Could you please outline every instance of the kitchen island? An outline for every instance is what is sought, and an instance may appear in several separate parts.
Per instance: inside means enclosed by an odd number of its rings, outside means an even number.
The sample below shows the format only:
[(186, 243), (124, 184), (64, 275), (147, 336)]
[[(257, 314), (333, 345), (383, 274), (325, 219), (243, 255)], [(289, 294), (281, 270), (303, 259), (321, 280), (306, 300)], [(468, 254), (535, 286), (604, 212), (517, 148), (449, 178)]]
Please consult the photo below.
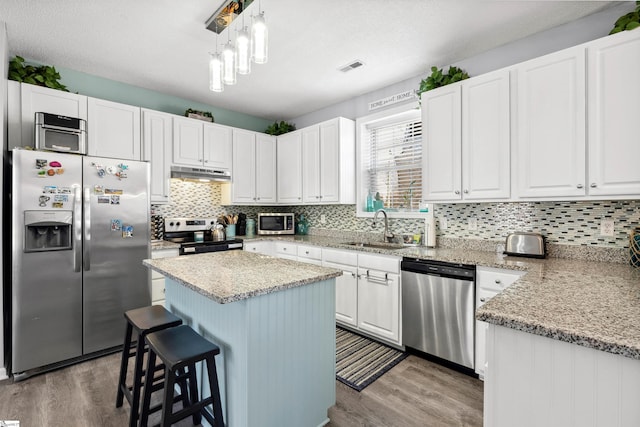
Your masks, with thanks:
[[(199, 333), (220, 347), (222, 353), (216, 357), (223, 409), (227, 426), (318, 426), (328, 423), (327, 409), (335, 403), (335, 277), (341, 275), (342, 271), (241, 251), (228, 251), (170, 258), (145, 260), (144, 264), (166, 277), (166, 307)], [(208, 386), (205, 378), (200, 374), (201, 387), (207, 394)]]

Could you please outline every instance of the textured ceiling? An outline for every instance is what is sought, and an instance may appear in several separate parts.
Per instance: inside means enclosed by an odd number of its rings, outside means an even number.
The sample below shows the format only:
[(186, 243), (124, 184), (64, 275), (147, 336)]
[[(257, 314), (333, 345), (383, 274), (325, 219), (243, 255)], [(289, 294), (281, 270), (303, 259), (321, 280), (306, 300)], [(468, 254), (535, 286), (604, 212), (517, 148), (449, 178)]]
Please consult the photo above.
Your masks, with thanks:
[[(205, 22), (221, 5), (223, 1), (187, 0), (0, 0), (0, 20), (6, 22), (11, 56), (17, 54), (38, 62), (68, 68), (176, 96), (272, 120), (293, 118), (427, 72), (432, 65), (445, 66), (498, 46), (588, 15), (609, 6), (611, 2), (585, 1), (557, 1), (363, 0), (260, 0), (269, 28), (269, 62), (263, 65), (254, 65), (250, 76), (239, 76), (236, 86), (227, 86), (223, 94), (208, 91), (208, 53), (215, 50), (216, 35), (205, 29)], [(345, 74), (337, 69), (356, 59), (364, 62), (364, 66)], [(218, 40), (221, 45), (227, 38), (226, 31)]]

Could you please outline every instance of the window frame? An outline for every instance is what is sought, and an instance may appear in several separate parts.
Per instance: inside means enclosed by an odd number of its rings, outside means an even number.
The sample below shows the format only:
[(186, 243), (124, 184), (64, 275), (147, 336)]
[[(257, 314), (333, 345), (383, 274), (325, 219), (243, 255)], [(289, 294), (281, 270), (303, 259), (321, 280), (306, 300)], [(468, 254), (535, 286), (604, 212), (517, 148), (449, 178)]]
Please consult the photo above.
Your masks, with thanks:
[[(415, 101), (362, 117), (356, 119), (356, 217), (371, 218), (375, 215), (375, 212), (367, 212), (365, 208), (367, 193), (367, 189), (363, 188), (364, 175), (368, 172), (363, 169), (362, 160), (363, 142), (368, 136), (367, 128), (373, 124), (391, 121), (396, 117), (408, 116), (412, 113), (412, 110), (418, 110), (418, 115), (420, 115), (420, 106), (417, 100)], [(432, 215), (433, 206), (429, 203), (427, 206), (428, 212), (404, 211), (388, 211), (385, 209), (389, 218), (426, 218)]]

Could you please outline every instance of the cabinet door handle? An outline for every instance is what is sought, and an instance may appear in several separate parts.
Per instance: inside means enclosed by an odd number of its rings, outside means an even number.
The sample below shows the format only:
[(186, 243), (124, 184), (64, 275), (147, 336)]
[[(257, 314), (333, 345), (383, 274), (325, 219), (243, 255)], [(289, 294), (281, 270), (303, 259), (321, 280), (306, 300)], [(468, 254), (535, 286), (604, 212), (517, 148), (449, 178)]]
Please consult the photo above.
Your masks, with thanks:
[(482, 303), (486, 302), (486, 298), (480, 298), (480, 302), (484, 302)]
[(309, 251), (305, 251), (305, 254), (308, 255), (309, 255)]
[(597, 186), (597, 184), (595, 183), (591, 183), (590, 187), (592, 188), (596, 188)]
[(469, 192), (469, 190), (465, 189), (464, 192), (466, 194), (470, 193)]
[(583, 187), (583, 184), (577, 184), (577, 188), (580, 189), (584, 188)]
[(458, 194), (459, 196), (460, 192), (459, 190), (455, 190), (454, 192), (457, 196)]
[(208, 163), (209, 161), (208, 160), (204, 160), (204, 163)]
[(501, 282), (501, 280), (499, 279), (495, 279), (495, 283), (498, 284), (502, 283)]
[(357, 274), (352, 272), (351, 274), (353, 278), (360, 277), (356, 275)]
[(370, 273), (368, 269), (366, 272), (366, 279), (371, 282), (383, 284), (386, 284), (388, 281), (388, 273), (384, 273), (384, 278), (380, 277), (380, 278), (370, 275)]
[(199, 159), (199, 162), (203, 162), (203, 159)]

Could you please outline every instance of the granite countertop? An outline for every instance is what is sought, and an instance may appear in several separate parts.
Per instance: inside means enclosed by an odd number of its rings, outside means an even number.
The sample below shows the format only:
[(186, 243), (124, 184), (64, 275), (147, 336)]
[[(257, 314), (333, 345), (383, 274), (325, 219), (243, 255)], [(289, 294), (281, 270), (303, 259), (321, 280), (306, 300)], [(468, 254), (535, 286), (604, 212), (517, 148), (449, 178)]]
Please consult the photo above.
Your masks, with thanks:
[(631, 358), (640, 360), (640, 269), (635, 269), (626, 264), (607, 262), (585, 261), (559, 258), (537, 259), (513, 257), (493, 252), (459, 249), (413, 247), (391, 250), (375, 248), (356, 248), (344, 244), (346, 239), (317, 236), (305, 236), (271, 237), (261, 236), (253, 240), (285, 240), (333, 248), (371, 252), (402, 257), (410, 257), (456, 263), (524, 271), (528, 272), (510, 287), (493, 298), (476, 311), (476, 318), (483, 321)]
[(180, 244), (164, 240), (152, 240), (151, 243), (151, 249), (152, 251), (156, 250), (171, 249), (178, 249), (180, 248)]
[(334, 269), (237, 250), (176, 257), (144, 260), (143, 264), (171, 279), (221, 304), (228, 303), (334, 278), (342, 275), (342, 271)]

